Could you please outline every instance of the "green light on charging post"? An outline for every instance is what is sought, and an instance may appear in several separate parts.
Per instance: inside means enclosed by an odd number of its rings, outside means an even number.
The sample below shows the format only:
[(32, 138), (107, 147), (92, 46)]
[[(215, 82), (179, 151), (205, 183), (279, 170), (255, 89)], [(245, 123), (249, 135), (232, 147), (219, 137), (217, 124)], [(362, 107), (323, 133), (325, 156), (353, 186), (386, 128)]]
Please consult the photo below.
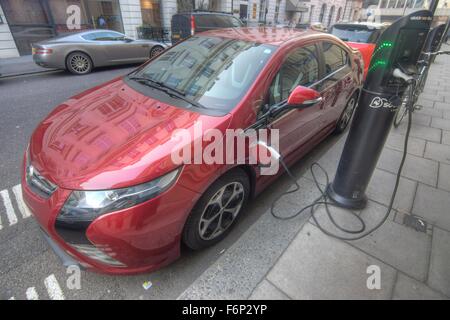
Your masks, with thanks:
[(371, 66), (368, 71), (369, 72), (371, 72), (376, 69), (380, 67), (384, 67), (389, 63), (385, 60), (383, 60), (379, 59), (381, 60), (376, 60)]

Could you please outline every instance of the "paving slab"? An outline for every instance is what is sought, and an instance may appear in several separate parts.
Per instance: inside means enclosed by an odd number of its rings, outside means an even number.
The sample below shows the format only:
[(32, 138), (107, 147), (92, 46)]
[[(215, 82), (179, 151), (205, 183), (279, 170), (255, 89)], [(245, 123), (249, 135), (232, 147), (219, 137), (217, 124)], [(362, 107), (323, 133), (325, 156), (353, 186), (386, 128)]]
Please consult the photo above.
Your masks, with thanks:
[[(423, 98), (419, 96), (419, 97), (416, 104), (422, 106), (429, 108), (434, 108), (434, 101), (432, 100)], [(433, 89), (436, 87), (432, 87)]]
[(428, 115), (434, 117), (442, 118), (444, 113), (445, 112), (439, 109), (436, 109), (432, 107), (428, 107), (422, 106), (422, 108), (415, 111), (415, 114), (423, 114)]
[(441, 110), (448, 110), (446, 111), (450, 110), (450, 103), (448, 102), (435, 102), (434, 104), (434, 108)]
[(450, 146), (437, 143), (431, 142), (428, 141), (426, 145), (425, 154), (425, 158), (426, 158), (442, 162), (448, 164), (450, 164)]
[[(433, 118), (431, 122), (431, 127), (446, 130), (450, 130), (450, 121), (449, 119)], [(450, 107), (450, 104), (449, 105)]]
[(290, 300), (290, 298), (284, 293), (273, 285), (268, 281), (264, 280), (260, 282), (260, 283), (255, 289), (249, 298), (249, 300)]
[(419, 114), (426, 114), (426, 115), (438, 118), (442, 118), (445, 112), (439, 109), (436, 109), (432, 107), (428, 107), (422, 106), (423, 107), (419, 109), (414, 112), (416, 115)]
[(394, 290), (393, 299), (398, 300), (444, 300), (449, 299), (437, 291), (430, 288), (423, 283), (416, 280), (399, 272), (396, 284)]
[(418, 113), (414, 113), (412, 119), (412, 123), (419, 125), (428, 126), (430, 126), (432, 119), (430, 115), (422, 114)]
[[(427, 99), (429, 100), (443, 102), (444, 100), (443, 96), (441, 96), (433, 94), (422, 92), (424, 93), (420, 94), (420, 98)], [(430, 84), (436, 83), (436, 84), (438, 83), (431, 80), (433, 79), (430, 79)], [(428, 83), (428, 80), (427, 81)]]
[[(416, 138), (410, 136), (408, 140), (408, 153), (418, 156), (422, 157), (424, 153), (426, 141), (422, 139)], [(400, 151), (403, 151), (404, 145), (405, 135), (396, 133), (391, 131), (386, 142), (385, 147)]]
[(445, 231), (438, 228), (434, 228), (433, 237), (433, 243), (432, 247), (431, 256), (430, 270), (428, 280), (428, 285), (432, 288), (450, 297), (450, 232)]
[(449, 145), (450, 145), (450, 131), (445, 131), (444, 129), (442, 137), (442, 144)]
[(440, 163), (439, 169), (438, 188), (450, 192), (450, 165), (442, 163)]
[[(441, 129), (435, 128), (434, 128), (427, 126), (418, 125), (413, 123), (411, 126), (411, 129), (410, 136), (431, 141), (440, 143), (441, 139)], [(407, 125), (407, 121), (403, 121), (398, 128), (392, 128), (391, 132), (399, 133), (404, 134), (406, 133)]]
[(423, 218), (428, 222), (438, 226), (446, 230), (450, 230), (450, 192), (438, 189), (419, 183), (413, 207), (413, 214), (417, 215)]
[[(417, 181), (430, 185), (435, 186), (437, 185), (438, 169), (438, 162), (408, 154), (406, 157), (405, 163), (402, 172), (402, 176)], [(377, 167), (395, 174), (397, 174), (403, 152), (386, 148), (382, 152), (382, 153), (378, 162)]]
[[(387, 206), (390, 202), (396, 179), (396, 175), (379, 169), (375, 169), (374, 173), (369, 183), (366, 194), (371, 199), (381, 203)], [(403, 212), (411, 212), (417, 185), (417, 182), (406, 178), (401, 178), (394, 202), (393, 209), (399, 210)]]
[[(355, 241), (349, 242), (349, 244), (356, 247), (387, 264), (392, 266), (417, 280), (424, 281), (427, 275), (429, 262), (429, 249), (431, 246), (431, 236), (400, 224), (389, 219), (381, 227), (365, 238)], [(379, 223), (387, 210), (387, 207), (372, 203), (369, 209), (361, 211), (361, 217), (366, 223), (369, 230)]]
[[(281, 290), (294, 299), (389, 299), (394, 285), (395, 269), (341, 241), (328, 237), (311, 224), (306, 224), (280, 259), (267, 276), (268, 280)], [(379, 266), (381, 273), (381, 284), (380, 289), (368, 289), (367, 285), (368, 277), (368, 266)]]

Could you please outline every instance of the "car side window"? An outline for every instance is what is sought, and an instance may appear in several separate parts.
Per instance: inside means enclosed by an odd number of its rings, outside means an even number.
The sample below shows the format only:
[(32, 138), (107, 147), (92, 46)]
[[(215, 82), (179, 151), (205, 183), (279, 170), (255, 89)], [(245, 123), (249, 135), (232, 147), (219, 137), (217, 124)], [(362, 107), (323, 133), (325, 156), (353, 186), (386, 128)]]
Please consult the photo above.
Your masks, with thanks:
[(270, 106), (281, 102), (287, 99), (290, 93), (299, 85), (305, 86), (309, 86), (318, 81), (319, 79), (319, 64), (317, 56), (316, 45), (311, 45), (305, 47), (299, 48), (290, 53), (272, 82), (269, 90), (268, 103)]
[(323, 42), (322, 45), (323, 52), (325, 63), (325, 71), (327, 75), (336, 71), (344, 66), (348, 63), (348, 55), (346, 51), (339, 46), (329, 42)]
[(124, 35), (119, 33), (113, 32), (96, 32), (94, 33), (88, 34), (83, 36), (84, 39), (94, 41), (111, 41), (122, 40), (124, 37)]

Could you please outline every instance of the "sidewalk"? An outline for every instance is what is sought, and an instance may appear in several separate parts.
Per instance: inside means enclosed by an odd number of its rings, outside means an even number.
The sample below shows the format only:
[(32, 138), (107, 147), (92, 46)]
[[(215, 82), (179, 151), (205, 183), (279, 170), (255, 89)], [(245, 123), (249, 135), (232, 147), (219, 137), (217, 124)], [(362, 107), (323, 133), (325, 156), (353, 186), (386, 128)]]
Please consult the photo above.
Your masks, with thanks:
[[(323, 234), (306, 215), (289, 221), (278, 221), (271, 216), (269, 210), (229, 249), (182, 294), (178, 299), (450, 299), (450, 56), (440, 56), (431, 68), (426, 87), (418, 102), (424, 107), (414, 114), (407, 159), (402, 172), (402, 177), (390, 219), (379, 229), (368, 237), (357, 241), (348, 242), (334, 239)], [(395, 176), (400, 162), (406, 124), (406, 120), (399, 129), (392, 129), (367, 191), (370, 200), (368, 207), (359, 213), (366, 222), (368, 230), (374, 226), (386, 212), (395, 181)], [(299, 174), (295, 165), (294, 170), (298, 177), (302, 190), (278, 204), (277, 211), (287, 215), (312, 202), (318, 195), (310, 173)], [(321, 155), (314, 155), (303, 160), (303, 165), (317, 161), (325, 168), (333, 179), (346, 136), (342, 136), (328, 151)], [(368, 266), (377, 266), (381, 272), (380, 289), (367, 289)], [(419, 231), (407, 225), (405, 217), (419, 216), (426, 225), (425, 230)], [(318, 208), (317, 215), (319, 222), (330, 230), (334, 230), (324, 215), (324, 208)], [(360, 227), (347, 215), (340, 215), (337, 221), (351, 228)], [(284, 189), (274, 190), (278, 195)]]
[(17, 76), (29, 74), (32, 74), (52, 71), (56, 69), (43, 68), (35, 64), (33, 60), (32, 55), (27, 55), (15, 58), (8, 58), (0, 59), (0, 75), (1, 73), (0, 79), (4, 77)]

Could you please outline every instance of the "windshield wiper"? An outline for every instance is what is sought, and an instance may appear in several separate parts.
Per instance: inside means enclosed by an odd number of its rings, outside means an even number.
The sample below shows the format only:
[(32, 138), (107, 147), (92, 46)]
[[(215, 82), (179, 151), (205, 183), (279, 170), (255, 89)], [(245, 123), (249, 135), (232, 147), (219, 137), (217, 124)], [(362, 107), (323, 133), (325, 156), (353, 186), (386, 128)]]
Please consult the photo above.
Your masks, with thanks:
[(171, 97), (179, 99), (189, 103), (190, 104), (198, 108), (206, 109), (206, 107), (191, 99), (187, 98), (185, 93), (177, 89), (167, 85), (161, 82), (150, 79), (151, 78), (144, 77), (134, 76), (136, 77), (131, 76), (129, 79), (146, 85), (161, 91), (165, 93)]

